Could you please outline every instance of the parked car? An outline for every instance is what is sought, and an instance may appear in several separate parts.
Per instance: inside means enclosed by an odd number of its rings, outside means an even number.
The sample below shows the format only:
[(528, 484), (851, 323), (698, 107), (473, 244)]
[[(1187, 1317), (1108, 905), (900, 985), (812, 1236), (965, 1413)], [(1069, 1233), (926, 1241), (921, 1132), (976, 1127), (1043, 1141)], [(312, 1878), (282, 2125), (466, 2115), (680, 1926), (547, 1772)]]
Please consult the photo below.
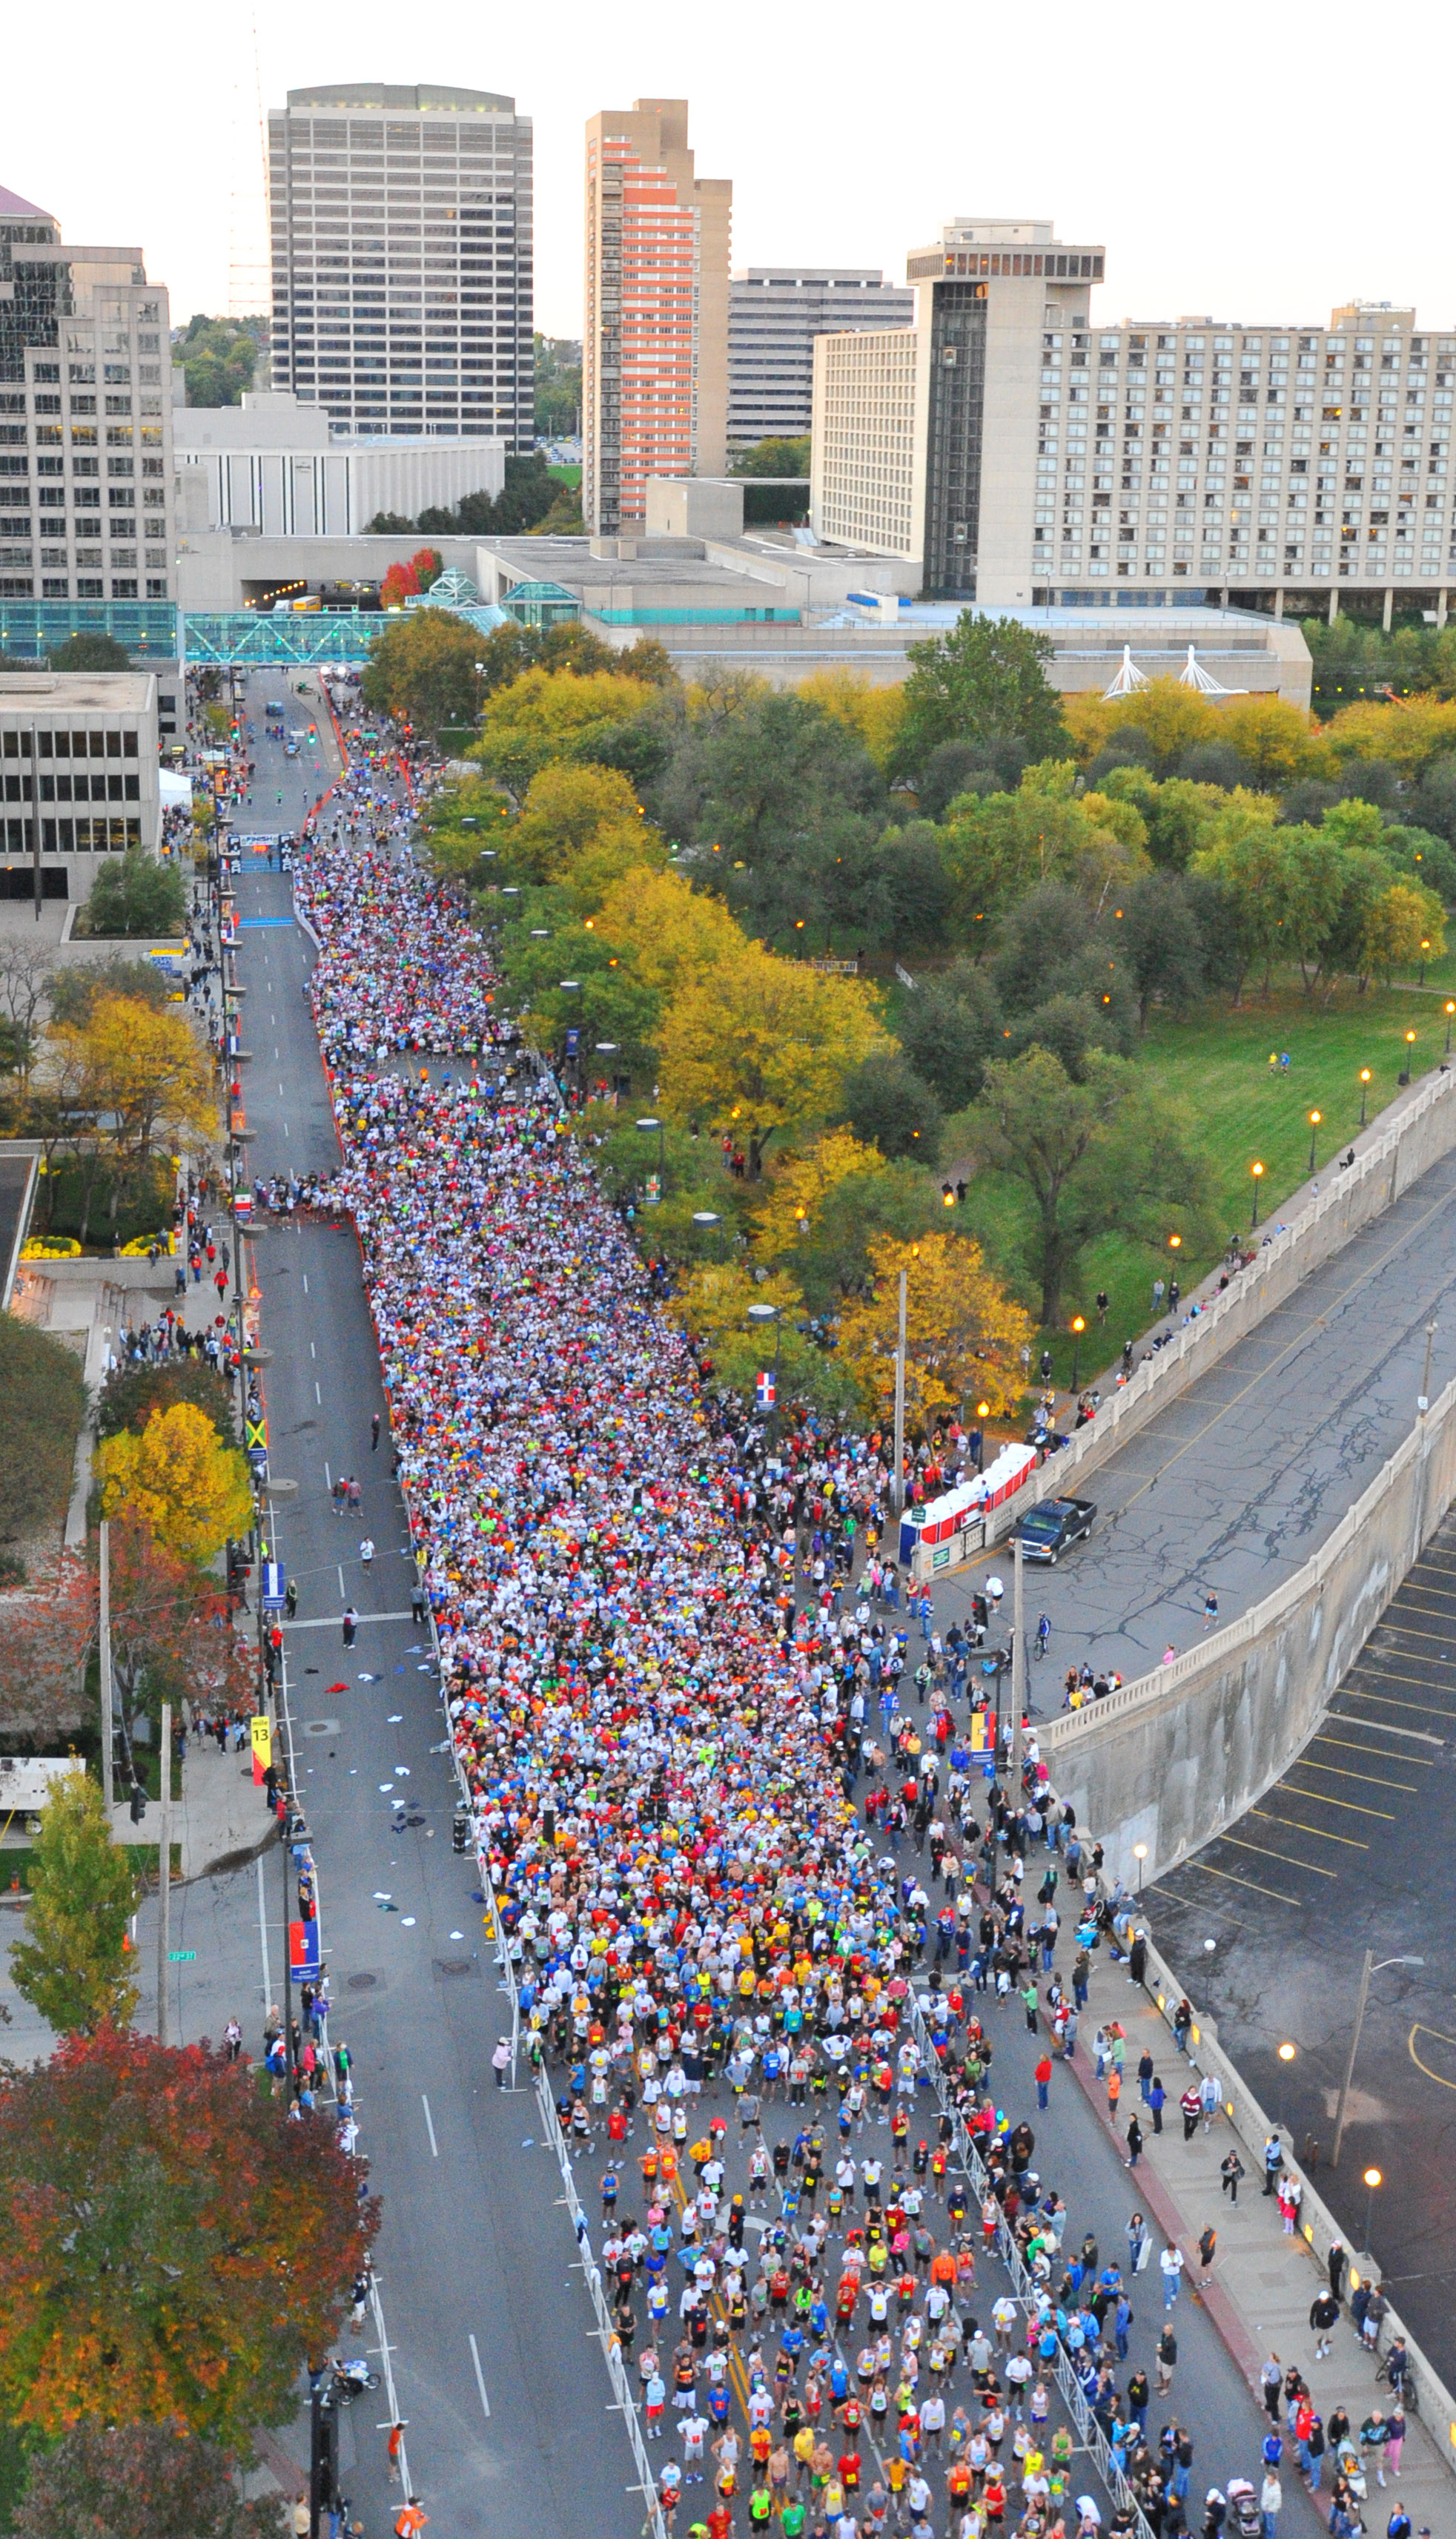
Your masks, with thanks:
[(1027, 1512), (1014, 1529), (1013, 1540), (1022, 1540), (1024, 1560), (1055, 1565), (1062, 1552), (1089, 1536), (1096, 1514), (1095, 1504), (1081, 1498), (1057, 1498), (1044, 1501)]

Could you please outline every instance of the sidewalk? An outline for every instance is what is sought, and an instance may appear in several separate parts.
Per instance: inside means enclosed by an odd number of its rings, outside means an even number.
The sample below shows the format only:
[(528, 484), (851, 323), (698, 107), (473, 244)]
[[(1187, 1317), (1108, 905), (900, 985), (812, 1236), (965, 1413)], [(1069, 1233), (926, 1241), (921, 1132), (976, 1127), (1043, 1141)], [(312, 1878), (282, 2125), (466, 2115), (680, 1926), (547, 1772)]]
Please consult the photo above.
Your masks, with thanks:
[[(250, 1752), (220, 1753), (213, 1741), (190, 1738), (181, 1773), (182, 1797), (171, 1805), (171, 1839), (180, 1846), (180, 1877), (185, 1882), (236, 1868), (250, 1860), (275, 1838), (277, 1827), (253, 1779)], [(156, 1845), (160, 1837), (160, 1807), (151, 1800), (141, 1823), (132, 1823), (128, 1803), (118, 1801), (111, 1810), (113, 1838), (122, 1845)]]
[[(1109, 2137), (1104, 2087), (1096, 2081), (1092, 2037), (1114, 2019), (1126, 2032), (1126, 2054), (1115, 2140), (1125, 2160), (1127, 2123), (1136, 2111), (1144, 2132), (1144, 2150), (1128, 2193), (1186, 2257), (1184, 2284), (1206, 2312), (1257, 2397), (1262, 2362), (1272, 2353), (1301, 2371), (1322, 2420), (1343, 2400), (1355, 2431), (1377, 2403), (1388, 2413), (1392, 2395), (1355, 2336), (1346, 2306), (1328, 2360), (1316, 2362), (1308, 2309), (1327, 2277), (1302, 2235), (1284, 2233), (1276, 2201), (1263, 2197), (1263, 2146), (1235, 2131), (1226, 2112), (1228, 2092), (1213, 2038), (1193, 2028), (1195, 2056), (1182, 2057), (1156, 1998), (1132, 1982), (1125, 1964), (1109, 1960), (1106, 1941), (1092, 1956), (1088, 2007), (1080, 2016), (1073, 2073)], [(1370, 2462), (1366, 2526), (1379, 2533), (1398, 2494), (1418, 2530), (1425, 2523), (1437, 2534), (1452, 2527), (1456, 2486), (1430, 2435), (1407, 2406), (1408, 2430), (1402, 2468), (1383, 2497)], [(1185, 2144), (1178, 2101), (1191, 2073), (1214, 2072), (1224, 2086), (1224, 2112)], [(1146, 2046), (1166, 2093), (1162, 2134), (1154, 2135), (1152, 2111), (1142, 2103), (1136, 2069)], [(1246, 2172), (1236, 2207), (1222, 2191), (1220, 2163), (1234, 2147)], [(1201, 2276), (1196, 2242), (1210, 2223), (1219, 2232), (1215, 2264), (1206, 2283)], [(1291, 2443), (1286, 2438), (1286, 2497), (1299, 2481)], [(1326, 2458), (1321, 2500), (1327, 2512), (1333, 2468)]]

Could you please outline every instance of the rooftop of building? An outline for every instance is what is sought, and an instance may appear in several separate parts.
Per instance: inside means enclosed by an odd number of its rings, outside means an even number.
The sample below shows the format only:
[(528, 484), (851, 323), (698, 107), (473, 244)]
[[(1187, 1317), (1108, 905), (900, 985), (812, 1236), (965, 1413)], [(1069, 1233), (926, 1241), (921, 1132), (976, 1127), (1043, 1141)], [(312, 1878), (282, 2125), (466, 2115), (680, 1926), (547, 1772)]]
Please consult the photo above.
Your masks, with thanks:
[(0, 671), (0, 718), (32, 713), (48, 718), (58, 714), (87, 713), (126, 714), (143, 712), (155, 701), (156, 681), (150, 673), (38, 672), (31, 674)]
[(732, 283), (792, 287), (881, 287), (903, 289), (902, 285), (887, 284), (883, 269), (833, 268), (820, 265), (797, 268), (761, 267), (740, 268), (731, 275)]
[(0, 186), (0, 220), (41, 221), (54, 224), (54, 216), (3, 186)]
[(515, 99), (504, 95), (423, 83), (412, 87), (366, 82), (337, 84), (288, 91), (288, 108), (437, 112), (515, 112)]

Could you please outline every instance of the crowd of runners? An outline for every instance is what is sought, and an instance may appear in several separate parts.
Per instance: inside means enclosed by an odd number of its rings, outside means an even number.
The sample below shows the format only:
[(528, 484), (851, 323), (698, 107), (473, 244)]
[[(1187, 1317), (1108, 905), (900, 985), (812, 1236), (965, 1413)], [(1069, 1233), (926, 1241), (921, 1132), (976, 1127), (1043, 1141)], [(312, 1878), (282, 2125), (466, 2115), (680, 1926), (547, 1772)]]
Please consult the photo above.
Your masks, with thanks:
[[(1071, 1812), (1054, 1802), (1032, 1739), (1019, 1788), (991, 1779), (962, 1701), (986, 1687), (937, 1647), (922, 1611), (923, 1681), (910, 1675), (879, 1553), (890, 1477), (880, 1441), (788, 1422), (783, 1443), (710, 1399), (545, 1078), (508, 1078), (489, 958), (457, 902), (408, 858), (332, 834), (314, 840), (297, 877), (298, 903), (321, 946), (311, 989), (345, 1160), (333, 1192), (357, 1219), (415, 1548), (438, 1630), (445, 1695), (535, 2056), (546, 2058), (565, 2130), (601, 2170), (601, 2261), (623, 2353), (636, 2373), (668, 2520), (701, 2539), (775, 2521), (786, 2534), (979, 2539), (1011, 2527), (1031, 2539), (1133, 2526), (1135, 2507), (1094, 2495), (1056, 2378), (1070, 2365), (1156, 2537), (1242, 2528), (1247, 2497), (1270, 2538), (1296, 2453), (1293, 2408), (1224, 2491), (1193, 2479), (1194, 2443), (1167, 2399), (1177, 2355), (1169, 2304), (1150, 2363), (1129, 2362), (1130, 2271), (1076, 2227), (1036, 2164), (1034, 2128), (999, 2102), (987, 1996), (1020, 1997), (1037, 2056), (1073, 2051), (1087, 1959), (1115, 1924)], [(984, 2206), (972, 2201), (936, 2082), (971, 2131), (990, 2175)], [(1019, 2304), (989, 2251), (1007, 2225), (1035, 2292)], [(1349, 2480), (1331, 2526), (1355, 2529)]]

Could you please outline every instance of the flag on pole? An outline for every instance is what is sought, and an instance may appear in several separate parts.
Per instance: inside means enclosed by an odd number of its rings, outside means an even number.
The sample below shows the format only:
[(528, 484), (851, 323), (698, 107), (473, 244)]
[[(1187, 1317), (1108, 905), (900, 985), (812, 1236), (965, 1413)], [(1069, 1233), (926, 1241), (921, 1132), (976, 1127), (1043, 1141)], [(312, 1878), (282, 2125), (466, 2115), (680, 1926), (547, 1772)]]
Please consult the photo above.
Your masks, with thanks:
[(296, 1978), (318, 1971), (320, 1963), (319, 1939), (319, 1926), (316, 1919), (292, 1921), (288, 1924), (290, 1968)]
[(250, 1724), (252, 1755), (252, 1776), (255, 1785), (261, 1785), (272, 1759), (271, 1722), (266, 1715), (252, 1717)]
[(761, 1410), (771, 1409), (775, 1403), (775, 1381), (771, 1372), (759, 1372), (756, 1382), (756, 1396), (758, 1407)]

